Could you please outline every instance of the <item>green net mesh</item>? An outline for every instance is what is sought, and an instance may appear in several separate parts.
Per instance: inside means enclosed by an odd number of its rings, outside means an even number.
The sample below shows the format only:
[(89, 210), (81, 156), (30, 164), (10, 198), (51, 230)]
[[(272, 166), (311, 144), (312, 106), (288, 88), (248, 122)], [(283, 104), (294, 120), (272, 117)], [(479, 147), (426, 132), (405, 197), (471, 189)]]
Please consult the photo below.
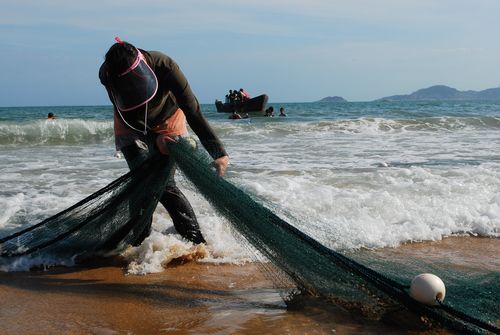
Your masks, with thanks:
[(97, 253), (104, 253), (121, 249), (129, 244), (135, 245), (141, 242), (148, 234), (153, 213), (167, 181), (168, 169), (164, 168), (167, 163), (166, 156), (156, 155), (136, 169), (126, 174), (90, 196), (71, 207), (39, 223), (6, 237), (0, 238), (0, 262), (9, 262), (14, 257), (22, 257), (52, 256), (58, 259), (80, 257), (93, 256)]
[(359, 262), (364, 264), (368, 264), (371, 268), (400, 283), (410, 283), (415, 275), (421, 273), (433, 273), (440, 277), (446, 285), (446, 304), (455, 309), (472, 317), (485, 320), (494, 324), (499, 322), (500, 318), (500, 272), (486, 269), (470, 268), (466, 266), (459, 266), (455, 264), (451, 264), (444, 259), (434, 259), (427, 261), (420, 259), (404, 257), (394, 257), (390, 259), (387, 257), (383, 257), (368, 251), (358, 251), (350, 254), (349, 256)]

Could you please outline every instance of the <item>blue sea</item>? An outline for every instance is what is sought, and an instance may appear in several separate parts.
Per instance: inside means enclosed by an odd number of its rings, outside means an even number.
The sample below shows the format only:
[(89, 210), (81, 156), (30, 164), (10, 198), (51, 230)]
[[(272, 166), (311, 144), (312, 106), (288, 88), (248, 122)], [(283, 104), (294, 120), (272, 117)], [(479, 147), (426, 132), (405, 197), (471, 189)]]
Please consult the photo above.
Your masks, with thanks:
[[(324, 103), (269, 103), (276, 110), (285, 107), (286, 117), (266, 117), (252, 113), (248, 119), (230, 120), (227, 114), (217, 113), (213, 104), (202, 104), (204, 114), (225, 145), (232, 160), (225, 178), (301, 222), (299, 228), (330, 248), (342, 250), (375, 249), (398, 246), (412, 241), (434, 241), (455, 235), (480, 236), (494, 238), (500, 237), (500, 101), (469, 102), (380, 102)], [(114, 147), (112, 106), (63, 106), (57, 107), (0, 107), (0, 237), (40, 221), (65, 209), (101, 188), (128, 171), (126, 162)], [(179, 173), (178, 183), (192, 203), (209, 246), (210, 254), (206, 261), (245, 262), (249, 257), (248, 250), (237, 242), (228, 225)], [(172, 245), (189, 246), (176, 233), (166, 212), (160, 205), (155, 214), (153, 232), (131, 259), (129, 269), (130, 273), (146, 273), (160, 271), (165, 258), (172, 257)], [(51, 121), (46, 119), (48, 112), (56, 114), (56, 119)]]

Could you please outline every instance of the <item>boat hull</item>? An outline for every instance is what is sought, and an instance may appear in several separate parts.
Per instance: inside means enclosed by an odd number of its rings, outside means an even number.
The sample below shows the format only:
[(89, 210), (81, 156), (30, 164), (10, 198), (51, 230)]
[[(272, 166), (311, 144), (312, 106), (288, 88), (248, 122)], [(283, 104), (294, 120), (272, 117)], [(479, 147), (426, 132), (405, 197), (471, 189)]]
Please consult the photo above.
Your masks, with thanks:
[(239, 113), (262, 112), (263, 113), (265, 109), (269, 97), (265, 94), (258, 96), (242, 102), (230, 103), (223, 103), (222, 101), (216, 100), (215, 104), (218, 112), (223, 113), (231, 113), (235, 111)]

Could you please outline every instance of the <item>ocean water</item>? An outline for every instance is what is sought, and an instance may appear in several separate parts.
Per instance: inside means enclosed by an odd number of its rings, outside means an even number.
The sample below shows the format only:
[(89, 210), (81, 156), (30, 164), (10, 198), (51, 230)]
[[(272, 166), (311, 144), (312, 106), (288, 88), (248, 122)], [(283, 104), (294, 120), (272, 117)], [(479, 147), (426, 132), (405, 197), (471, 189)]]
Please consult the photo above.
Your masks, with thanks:
[[(334, 104), (312, 103), (270, 103), (277, 110), (283, 105), (288, 116), (268, 118), (253, 114), (249, 119), (229, 120), (227, 114), (216, 113), (214, 105), (202, 105), (203, 112), (225, 145), (232, 160), (225, 177), (246, 191), (255, 194), (278, 212), (296, 218), (300, 229), (329, 247), (339, 250), (392, 247), (411, 241), (439, 240), (446, 236), (464, 234), (491, 237), (500, 237), (500, 102), (360, 102)], [(128, 171), (125, 160), (115, 153), (111, 106), (62, 107), (0, 107), (0, 237), (49, 217), (81, 200)], [(230, 227), (179, 173), (176, 180), (194, 206), (211, 255), (203, 261), (236, 263), (248, 261), (251, 253), (234, 238)], [(139, 247), (126, 252), (130, 262), (129, 273), (142, 273), (162, 271), (162, 263), (183, 252), (188, 253), (192, 246), (177, 235), (167, 213), (160, 205), (155, 213), (153, 234)], [(29, 268), (29, 264), (22, 263), (2, 270)], [(45, 120), (48, 112), (54, 113), (58, 119), (51, 121)]]

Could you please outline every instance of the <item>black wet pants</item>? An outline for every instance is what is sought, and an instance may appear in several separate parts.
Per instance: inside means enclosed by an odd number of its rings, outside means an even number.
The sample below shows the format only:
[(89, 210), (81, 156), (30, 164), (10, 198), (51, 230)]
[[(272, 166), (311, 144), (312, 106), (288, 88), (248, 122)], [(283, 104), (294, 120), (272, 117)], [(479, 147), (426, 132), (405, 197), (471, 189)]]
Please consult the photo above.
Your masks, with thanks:
[[(165, 168), (170, 169), (168, 180), (165, 190), (161, 196), (160, 201), (170, 215), (176, 230), (182, 237), (194, 243), (205, 243), (205, 239), (201, 233), (194, 211), (188, 200), (176, 185), (174, 177), (176, 168), (175, 162), (170, 158)], [(136, 140), (135, 144), (127, 146), (121, 149), (129, 167), (132, 170), (150, 157), (153, 152), (157, 150), (153, 141), (147, 144), (140, 140)], [(148, 227), (144, 230), (140, 237), (138, 236), (136, 240), (141, 242), (151, 233), (151, 221)]]

